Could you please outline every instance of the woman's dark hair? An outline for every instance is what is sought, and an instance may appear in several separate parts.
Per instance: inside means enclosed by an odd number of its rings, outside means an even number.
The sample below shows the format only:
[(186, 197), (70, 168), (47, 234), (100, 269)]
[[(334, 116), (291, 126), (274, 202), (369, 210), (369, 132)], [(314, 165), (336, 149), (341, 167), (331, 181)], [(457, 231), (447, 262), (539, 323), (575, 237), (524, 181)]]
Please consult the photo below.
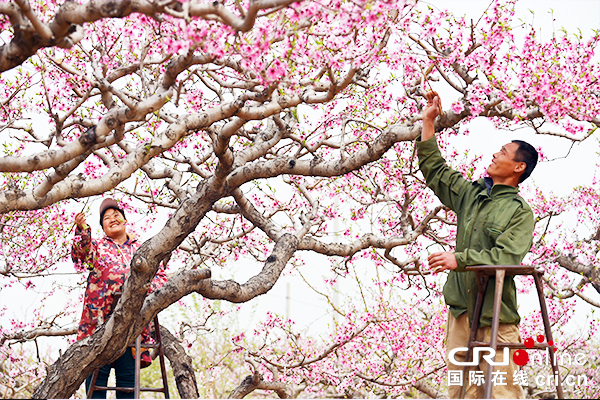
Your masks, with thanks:
[(525, 162), (526, 166), (525, 170), (520, 177), (519, 182), (520, 183), (522, 182), (530, 176), (536, 165), (538, 160), (538, 153), (534, 147), (528, 143), (524, 141), (520, 140), (513, 140), (512, 142), (520, 145), (516, 152), (514, 160), (518, 162)]

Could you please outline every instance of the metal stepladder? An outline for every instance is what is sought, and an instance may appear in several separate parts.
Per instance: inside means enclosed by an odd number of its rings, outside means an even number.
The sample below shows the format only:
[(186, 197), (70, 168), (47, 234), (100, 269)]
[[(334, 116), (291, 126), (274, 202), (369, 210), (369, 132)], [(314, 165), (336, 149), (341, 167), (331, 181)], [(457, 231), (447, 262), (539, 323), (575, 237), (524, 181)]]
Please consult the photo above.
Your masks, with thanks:
[[(557, 363), (553, 353), (552, 346), (548, 345), (548, 341), (553, 341), (550, 326), (548, 315), (541, 282), (541, 273), (532, 266), (510, 265), (482, 265), (478, 266), (467, 266), (466, 271), (473, 271), (476, 275), (478, 291), (468, 345), (468, 349), (465, 360), (470, 362), (474, 347), (490, 347), (496, 351), (498, 348), (525, 349), (525, 345), (521, 343), (498, 343), (498, 335), (503, 286), (505, 276), (524, 275), (532, 275), (535, 283), (539, 300), (547, 342), (534, 345), (533, 349), (540, 350), (547, 349), (554, 375), (558, 376), (556, 390), (558, 398), (563, 399), (564, 395)], [(490, 338), (490, 342), (478, 342), (476, 338), (483, 306), (484, 295), (491, 276), (495, 276), (495, 288), (493, 314)], [(484, 399), (492, 399), (492, 378), (493, 365), (488, 365), (485, 381), (485, 390)], [(460, 398), (465, 398), (466, 385), (463, 385)], [(466, 376), (469, 366), (465, 366), (463, 370), (463, 377)]]
[[(95, 390), (111, 390), (129, 392), (134, 392), (134, 399), (140, 399), (140, 392), (162, 392), (167, 400), (170, 398), (169, 394), (165, 362), (164, 349), (157, 315), (153, 320), (156, 337), (156, 343), (141, 343), (141, 334), (136, 339), (135, 344), (127, 347), (135, 348), (135, 370), (134, 387), (114, 387), (96, 386), (96, 382), (99, 370), (98, 368), (93, 372), (87, 398), (91, 398)], [(157, 348), (160, 364), (163, 387), (159, 388), (155, 388), (141, 387), (141, 358), (142, 348)], [(116, 293), (113, 300), (113, 305), (116, 305), (120, 297), (121, 293)]]

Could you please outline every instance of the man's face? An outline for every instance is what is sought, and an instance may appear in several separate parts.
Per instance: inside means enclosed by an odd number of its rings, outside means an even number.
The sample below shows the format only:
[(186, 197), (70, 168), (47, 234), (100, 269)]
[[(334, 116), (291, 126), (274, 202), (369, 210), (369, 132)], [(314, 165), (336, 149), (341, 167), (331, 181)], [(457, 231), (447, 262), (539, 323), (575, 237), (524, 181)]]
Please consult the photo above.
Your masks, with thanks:
[(120, 236), (125, 233), (125, 219), (119, 211), (115, 209), (108, 209), (103, 216), (102, 225), (104, 231), (107, 236), (114, 239)]
[(501, 150), (493, 155), (492, 163), (488, 166), (487, 171), (490, 177), (496, 181), (500, 182), (507, 178), (511, 178), (516, 175), (519, 176), (522, 172), (522, 168), (525, 163), (516, 161), (515, 160), (516, 153), (520, 145), (512, 142), (502, 146)]

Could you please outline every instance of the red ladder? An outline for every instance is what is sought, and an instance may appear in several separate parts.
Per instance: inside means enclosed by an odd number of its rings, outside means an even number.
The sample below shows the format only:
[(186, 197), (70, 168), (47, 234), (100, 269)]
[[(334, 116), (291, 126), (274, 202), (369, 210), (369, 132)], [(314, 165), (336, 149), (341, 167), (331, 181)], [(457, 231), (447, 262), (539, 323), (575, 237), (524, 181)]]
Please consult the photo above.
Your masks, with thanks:
[[(473, 271), (476, 275), (478, 286), (478, 291), (465, 361), (470, 361), (473, 347), (490, 347), (497, 351), (497, 348), (526, 349), (525, 345), (520, 343), (498, 343), (498, 337), (500, 311), (502, 300), (503, 285), (505, 276), (524, 275), (532, 275), (534, 279), (540, 304), (545, 332), (547, 341), (553, 341), (550, 326), (548, 315), (541, 282), (541, 273), (531, 266), (511, 265), (481, 265), (479, 266), (467, 266), (466, 271)], [(490, 343), (476, 341), (476, 336), (482, 311), (484, 297), (489, 279), (494, 275), (496, 283), (490, 339)], [(564, 395), (557, 363), (550, 345), (546, 343), (535, 344), (534, 348), (540, 350), (547, 349), (552, 367), (553, 373), (559, 377), (556, 387), (557, 397), (563, 399)], [(492, 365), (488, 365), (485, 383), (485, 399), (492, 399)], [(460, 398), (463, 398), (467, 385), (463, 384)], [(463, 383), (469, 367), (465, 366), (463, 370)]]

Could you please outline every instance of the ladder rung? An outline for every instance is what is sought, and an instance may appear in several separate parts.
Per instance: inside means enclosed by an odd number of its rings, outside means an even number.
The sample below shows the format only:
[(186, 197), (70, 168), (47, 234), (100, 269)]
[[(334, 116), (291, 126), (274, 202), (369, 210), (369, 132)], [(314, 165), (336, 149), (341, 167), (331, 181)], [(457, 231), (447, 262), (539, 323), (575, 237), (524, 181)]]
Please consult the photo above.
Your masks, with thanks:
[(133, 392), (134, 390), (134, 388), (130, 387), (110, 387), (98, 386), (94, 386), (94, 391), (99, 390), (115, 390), (127, 392)]
[[(524, 349), (528, 348), (523, 344), (521, 343), (497, 343), (497, 348), (502, 348), (506, 347), (514, 349)], [(490, 347), (490, 343), (486, 342), (474, 341), (472, 343), (472, 347)], [(551, 346), (546, 343), (537, 343), (533, 345), (533, 349), (537, 349), (542, 350), (546, 349)]]
[[(114, 390), (128, 392), (132, 392), (136, 389), (129, 387), (109, 387), (95, 386), (94, 390)], [(140, 391), (155, 392), (165, 392), (165, 388), (161, 388), (140, 388)]]
[[(144, 344), (146, 343), (141, 343), (140, 347), (145, 348), (159, 348), (160, 346), (160, 344), (156, 343), (152, 343)], [(128, 346), (131, 348), (135, 348), (136, 346), (135, 344)]]
[(165, 392), (165, 388), (140, 388), (140, 391), (153, 392)]

